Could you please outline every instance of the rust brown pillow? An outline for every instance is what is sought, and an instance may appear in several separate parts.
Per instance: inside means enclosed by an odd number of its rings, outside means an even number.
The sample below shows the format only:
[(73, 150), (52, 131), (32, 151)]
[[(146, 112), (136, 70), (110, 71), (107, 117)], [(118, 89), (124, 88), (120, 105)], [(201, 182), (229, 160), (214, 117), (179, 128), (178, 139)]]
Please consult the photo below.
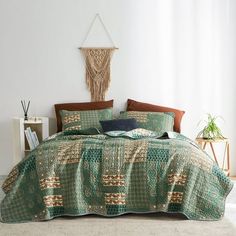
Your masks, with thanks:
[(62, 122), (60, 112), (60, 110), (75, 111), (95, 110), (110, 108), (114, 107), (113, 106), (113, 100), (108, 100), (110, 101), (89, 102), (79, 103), (68, 103), (56, 104), (54, 105), (55, 109), (56, 116), (57, 120), (57, 132), (63, 131), (62, 130)]
[(175, 113), (174, 126), (174, 131), (177, 132), (181, 133), (181, 121), (183, 116), (185, 112), (177, 109), (162, 106), (146, 103), (140, 102), (130, 99), (128, 99), (127, 102), (127, 111), (141, 111), (160, 112), (171, 112)]

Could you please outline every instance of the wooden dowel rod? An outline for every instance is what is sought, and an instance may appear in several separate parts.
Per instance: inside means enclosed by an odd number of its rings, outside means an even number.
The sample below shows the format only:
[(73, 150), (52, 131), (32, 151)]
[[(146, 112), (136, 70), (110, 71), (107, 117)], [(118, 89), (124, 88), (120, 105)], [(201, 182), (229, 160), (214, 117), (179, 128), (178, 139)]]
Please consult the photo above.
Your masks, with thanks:
[(85, 48), (86, 49), (90, 49), (88, 48), (95, 49), (107, 49), (111, 48), (116, 49), (120, 49), (116, 47), (79, 47), (79, 49)]

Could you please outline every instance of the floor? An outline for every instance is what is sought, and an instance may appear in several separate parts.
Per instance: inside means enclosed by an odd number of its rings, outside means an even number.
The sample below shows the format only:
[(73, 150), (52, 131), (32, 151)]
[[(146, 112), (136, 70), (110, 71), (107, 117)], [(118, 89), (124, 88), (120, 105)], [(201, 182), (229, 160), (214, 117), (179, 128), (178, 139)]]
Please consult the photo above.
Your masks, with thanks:
[(0, 223), (0, 235), (3, 236), (79, 236), (135, 236), (139, 235), (146, 236), (235, 236), (236, 228), (225, 218), (219, 221), (193, 221), (179, 218), (175, 216), (161, 216), (157, 214), (142, 214), (140, 215), (135, 214), (131, 215), (125, 215), (113, 218), (107, 218), (95, 216), (71, 217), (62, 217), (52, 220), (44, 222), (33, 222), (22, 224), (8, 224)]
[(225, 217), (228, 218), (236, 227), (236, 180), (233, 180), (234, 184), (234, 186), (227, 198), (226, 203)]

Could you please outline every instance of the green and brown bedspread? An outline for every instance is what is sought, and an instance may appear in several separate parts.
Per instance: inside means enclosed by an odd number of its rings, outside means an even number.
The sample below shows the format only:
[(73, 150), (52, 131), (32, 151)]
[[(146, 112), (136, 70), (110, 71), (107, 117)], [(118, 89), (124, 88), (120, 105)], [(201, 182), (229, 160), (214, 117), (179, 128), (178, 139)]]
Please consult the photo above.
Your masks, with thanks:
[(117, 132), (106, 135), (67, 135), (61, 134), (45, 141), (33, 151), (13, 169), (4, 183), (3, 188), (6, 195), (1, 204), (1, 222), (20, 222), (48, 220), (58, 216), (67, 215), (76, 216), (90, 214), (97, 214), (105, 216), (115, 216), (126, 213), (163, 212), (173, 212), (182, 213), (190, 219), (197, 220), (217, 220), (223, 217), (225, 205), (225, 199), (232, 187), (232, 183), (218, 167), (212, 159), (193, 142), (182, 135), (172, 132), (168, 133), (168, 137), (159, 139), (157, 134), (150, 132), (138, 132), (134, 130), (127, 133), (121, 133)]

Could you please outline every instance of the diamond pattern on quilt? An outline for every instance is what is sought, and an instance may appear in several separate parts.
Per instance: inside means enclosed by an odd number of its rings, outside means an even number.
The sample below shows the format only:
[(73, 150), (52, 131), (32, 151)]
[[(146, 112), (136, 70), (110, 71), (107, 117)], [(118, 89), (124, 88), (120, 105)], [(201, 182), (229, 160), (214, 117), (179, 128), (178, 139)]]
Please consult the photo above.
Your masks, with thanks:
[(171, 185), (175, 184), (176, 185), (182, 185), (182, 186), (186, 184), (187, 176), (188, 175), (182, 174), (169, 174), (168, 177), (168, 184)]
[(78, 163), (80, 159), (81, 155), (82, 145), (82, 143), (73, 142), (71, 143), (64, 143), (59, 145), (58, 149), (58, 153), (57, 162), (60, 164), (69, 164)]
[(132, 162), (130, 163), (137, 162), (145, 162), (147, 157), (148, 143), (142, 140), (143, 141), (137, 140), (133, 141), (133, 140), (131, 141), (127, 141), (125, 145), (125, 150), (124, 154), (125, 162)]
[(54, 207), (63, 206), (63, 199), (62, 195), (47, 195), (49, 196), (45, 196), (43, 197), (45, 205), (47, 206), (45, 207)]
[(171, 203), (182, 203), (183, 197), (183, 192), (168, 192), (168, 201)]
[(11, 190), (14, 183), (18, 176), (19, 172), (17, 168), (15, 166), (9, 174), (7, 178), (4, 182), (2, 186), (3, 191), (6, 193), (10, 191)]
[(43, 189), (54, 188), (61, 188), (60, 179), (59, 177), (47, 177), (49, 178), (40, 179), (40, 187), (43, 191)]
[(124, 175), (120, 175), (116, 174), (118, 175), (105, 175), (101, 176), (103, 177), (103, 185), (106, 186), (125, 186), (125, 178), (124, 180), (125, 176)]
[(126, 199), (125, 201), (126, 194), (124, 193), (105, 193), (105, 204), (108, 205), (125, 205), (126, 203)]
[(132, 185), (127, 185), (126, 192), (127, 190), (127, 200), (126, 198), (127, 204), (127, 208), (136, 209), (141, 209), (148, 208), (149, 206), (149, 188), (148, 183), (147, 174), (143, 167), (145, 165), (146, 167), (146, 163), (142, 162), (137, 162), (139, 163), (132, 163), (134, 164), (127, 163), (126, 166), (127, 169), (131, 167), (128, 165), (132, 165), (132, 169), (126, 177), (127, 184), (132, 182)]
[(102, 172), (103, 175), (117, 175), (122, 174), (122, 173), (124, 170), (124, 142), (119, 138), (116, 139), (111, 141), (112, 140), (108, 140), (105, 142), (102, 154), (103, 171)]

